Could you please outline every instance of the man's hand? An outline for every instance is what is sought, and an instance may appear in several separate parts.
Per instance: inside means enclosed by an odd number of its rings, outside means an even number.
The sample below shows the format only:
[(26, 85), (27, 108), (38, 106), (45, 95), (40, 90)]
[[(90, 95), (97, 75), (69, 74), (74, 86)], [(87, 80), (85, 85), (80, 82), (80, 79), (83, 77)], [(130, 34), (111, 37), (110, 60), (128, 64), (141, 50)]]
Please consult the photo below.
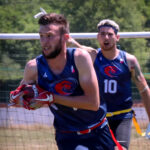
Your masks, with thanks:
[(10, 92), (10, 102), (12, 103), (19, 104), (20, 102), (20, 97), (22, 96), (22, 92), (25, 86), (26, 88), (26, 85), (24, 84), (22, 85), (21, 85), (15, 90)]
[(16, 90), (10, 92), (10, 103), (23, 107), (27, 109), (29, 109), (28, 106), (28, 101), (26, 101), (23, 99), (23, 95), (24, 96), (26, 91), (24, 89), (28, 86), (26, 84), (22, 84), (24, 85), (20, 85)]
[(10, 92), (10, 102), (25, 108), (29, 110), (34, 110), (39, 108), (46, 104), (51, 105), (49, 104), (53, 103), (53, 94), (50, 92), (44, 90), (37, 85), (33, 84), (34, 85), (28, 85), (24, 84), (20, 86), (15, 90)]
[(44, 90), (37, 85), (33, 85), (36, 86), (33, 88), (36, 88), (38, 92), (38, 96), (33, 98), (29, 100), (29, 108), (33, 110), (37, 109), (41, 107), (46, 104), (49, 105), (53, 103), (54, 102), (54, 98), (52, 93)]
[(149, 123), (147, 128), (146, 131), (146, 136), (145, 134), (146, 138), (150, 139), (150, 123)]

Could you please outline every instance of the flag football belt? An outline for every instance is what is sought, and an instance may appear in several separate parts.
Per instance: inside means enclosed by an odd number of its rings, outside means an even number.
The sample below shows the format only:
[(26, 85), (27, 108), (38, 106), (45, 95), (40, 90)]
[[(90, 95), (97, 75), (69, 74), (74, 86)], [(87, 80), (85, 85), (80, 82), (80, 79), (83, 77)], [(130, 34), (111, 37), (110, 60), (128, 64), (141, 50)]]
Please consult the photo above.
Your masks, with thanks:
[(147, 128), (146, 131), (147, 132), (142, 132), (142, 131), (139, 124), (138, 124), (137, 120), (135, 116), (136, 116), (135, 112), (133, 110), (133, 118), (132, 118), (134, 126), (135, 126), (136, 131), (138, 134), (147, 138), (150, 139), (150, 123), (149, 123)]
[(94, 125), (91, 127), (87, 129), (79, 131), (60, 131), (63, 133), (77, 133), (79, 135), (90, 133), (93, 129), (95, 129), (103, 124), (106, 120), (106, 118), (103, 119), (103, 120), (95, 125)]
[(95, 129), (103, 124), (106, 120), (106, 118), (103, 119), (103, 120), (90, 128), (89, 128), (85, 130), (77, 131), (78, 136), (79, 135), (81, 134), (85, 134), (89, 133), (94, 129)]
[(111, 116), (119, 115), (125, 113), (131, 112), (133, 110), (130, 108), (128, 109), (121, 110), (119, 111), (111, 112), (107, 112), (106, 117), (113, 117)]
[(113, 112), (108, 112), (106, 115), (106, 117), (111, 117), (117, 115), (124, 114), (122, 113), (127, 113), (132, 111), (133, 112), (133, 116), (132, 120), (135, 127), (136, 131), (139, 135), (144, 136), (150, 139), (150, 123), (148, 126), (146, 132), (142, 132), (140, 126), (137, 121), (136, 116), (135, 118), (136, 115), (134, 111), (134, 109), (133, 111), (130, 107), (129, 109), (122, 110)]

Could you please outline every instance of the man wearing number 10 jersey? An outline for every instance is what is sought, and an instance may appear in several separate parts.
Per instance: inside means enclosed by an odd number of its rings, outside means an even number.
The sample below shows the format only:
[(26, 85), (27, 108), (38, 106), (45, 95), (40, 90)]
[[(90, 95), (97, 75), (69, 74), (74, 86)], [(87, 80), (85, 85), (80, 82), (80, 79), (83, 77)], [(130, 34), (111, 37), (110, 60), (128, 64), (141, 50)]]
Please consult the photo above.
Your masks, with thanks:
[(126, 52), (119, 50), (118, 54), (113, 60), (109, 59), (104, 56), (101, 49), (98, 49), (98, 53), (96, 58), (94, 62), (94, 66), (98, 77), (99, 79), (99, 88), (100, 86), (101, 99), (102, 99), (106, 102), (107, 106), (107, 116), (109, 123), (110, 126), (116, 137), (116, 138), (124, 148), (124, 149), (128, 149), (131, 129), (132, 117), (132, 111), (131, 107), (132, 107), (131, 86), (131, 73), (128, 67), (127, 61), (126, 58)]
[[(94, 66), (98, 76), (99, 76), (100, 91), (102, 99), (103, 99), (106, 101), (107, 105), (107, 112), (111, 112), (123, 110), (132, 108), (131, 88), (131, 74), (128, 67), (126, 59), (126, 55), (125, 52), (120, 50), (119, 54), (118, 55), (115, 59), (111, 60), (108, 59), (104, 57), (100, 49), (95, 60)], [(130, 111), (127, 113), (122, 113), (119, 115), (113, 116), (116, 118), (132, 118), (132, 112)]]
[(128, 53), (117, 48), (117, 43), (120, 37), (118, 33), (119, 29), (119, 25), (113, 20), (106, 19), (99, 22), (97, 26), (98, 32), (97, 38), (99, 43), (101, 47), (98, 51), (94, 62), (94, 66), (99, 80), (99, 84), (101, 96), (101, 99), (105, 101), (107, 105), (107, 116), (109, 123), (110, 127), (113, 131), (117, 140), (118, 140), (125, 150), (129, 148), (130, 139), (131, 131), (131, 126), (132, 122), (133, 112), (131, 108), (132, 107), (131, 82), (132, 78), (137, 87), (139, 91), (141, 98), (143, 101), (150, 120), (150, 109), (148, 108), (150, 105), (150, 91), (148, 85), (140, 68), (140, 66), (135, 56)]
[(132, 78), (137, 87), (139, 91), (142, 100), (145, 106), (149, 118), (150, 120), (150, 92), (149, 87), (146, 81), (142, 72), (139, 64), (135, 56), (117, 48), (117, 43), (119, 40), (119, 35), (118, 33), (119, 29), (119, 25), (114, 21), (109, 19), (105, 19), (100, 21), (97, 26), (98, 30), (97, 39), (101, 48), (97, 50), (87, 46), (81, 45), (76, 41), (71, 38), (69, 42), (81, 48), (86, 49), (90, 53), (96, 72), (98, 78), (101, 101), (101, 105), (107, 110), (107, 116), (109, 124), (116, 138), (122, 146), (124, 150), (128, 150), (129, 146), (131, 131), (131, 126), (132, 122), (133, 112), (131, 108), (132, 106), (131, 83)]

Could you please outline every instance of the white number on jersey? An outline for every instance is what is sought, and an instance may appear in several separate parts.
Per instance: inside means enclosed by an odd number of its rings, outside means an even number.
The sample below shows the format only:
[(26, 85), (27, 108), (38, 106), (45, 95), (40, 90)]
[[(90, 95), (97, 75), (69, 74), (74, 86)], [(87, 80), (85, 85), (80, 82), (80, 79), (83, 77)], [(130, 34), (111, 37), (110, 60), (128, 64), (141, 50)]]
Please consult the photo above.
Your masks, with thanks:
[(113, 94), (117, 92), (117, 81), (115, 80), (111, 80), (105, 79), (104, 82), (104, 93), (109, 93)]

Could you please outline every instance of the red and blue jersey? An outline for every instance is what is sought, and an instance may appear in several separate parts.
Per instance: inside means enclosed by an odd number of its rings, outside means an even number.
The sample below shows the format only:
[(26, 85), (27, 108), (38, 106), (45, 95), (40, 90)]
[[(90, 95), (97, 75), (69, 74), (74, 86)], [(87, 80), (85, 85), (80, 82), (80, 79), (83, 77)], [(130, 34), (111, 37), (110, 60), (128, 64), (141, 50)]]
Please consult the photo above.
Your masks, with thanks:
[[(115, 59), (111, 60), (108, 59), (104, 57), (100, 49), (98, 49), (98, 53), (94, 63), (94, 65), (97, 75), (99, 83), (101, 100), (104, 104), (105, 102), (107, 106), (107, 112), (113, 112), (128, 109), (132, 107), (131, 82), (131, 74), (129, 70), (126, 58), (126, 52), (121, 50), (120, 50), (119, 54)], [(120, 115), (114, 116), (116, 118), (130, 118), (132, 117), (132, 113), (130, 112), (128, 113), (124, 113)]]
[[(41, 88), (59, 95), (68, 96), (79, 96), (84, 94), (84, 92), (81, 87), (79, 82), (79, 78), (78, 71), (75, 64), (74, 60), (74, 56), (75, 48), (68, 48), (67, 51), (67, 61), (65, 66), (63, 70), (60, 74), (54, 74), (50, 67), (49, 67), (47, 62), (44, 56), (42, 55), (38, 56), (36, 59), (38, 71), (38, 83)], [(86, 129), (90, 126), (97, 123), (98, 122), (102, 121), (105, 116), (106, 116), (106, 112), (104, 110), (100, 105), (100, 107), (98, 111), (93, 111), (74, 108), (69, 107), (59, 104), (55, 104), (55, 103), (50, 106), (51, 111), (54, 115), (54, 125), (57, 130), (64, 131), (78, 131)]]

